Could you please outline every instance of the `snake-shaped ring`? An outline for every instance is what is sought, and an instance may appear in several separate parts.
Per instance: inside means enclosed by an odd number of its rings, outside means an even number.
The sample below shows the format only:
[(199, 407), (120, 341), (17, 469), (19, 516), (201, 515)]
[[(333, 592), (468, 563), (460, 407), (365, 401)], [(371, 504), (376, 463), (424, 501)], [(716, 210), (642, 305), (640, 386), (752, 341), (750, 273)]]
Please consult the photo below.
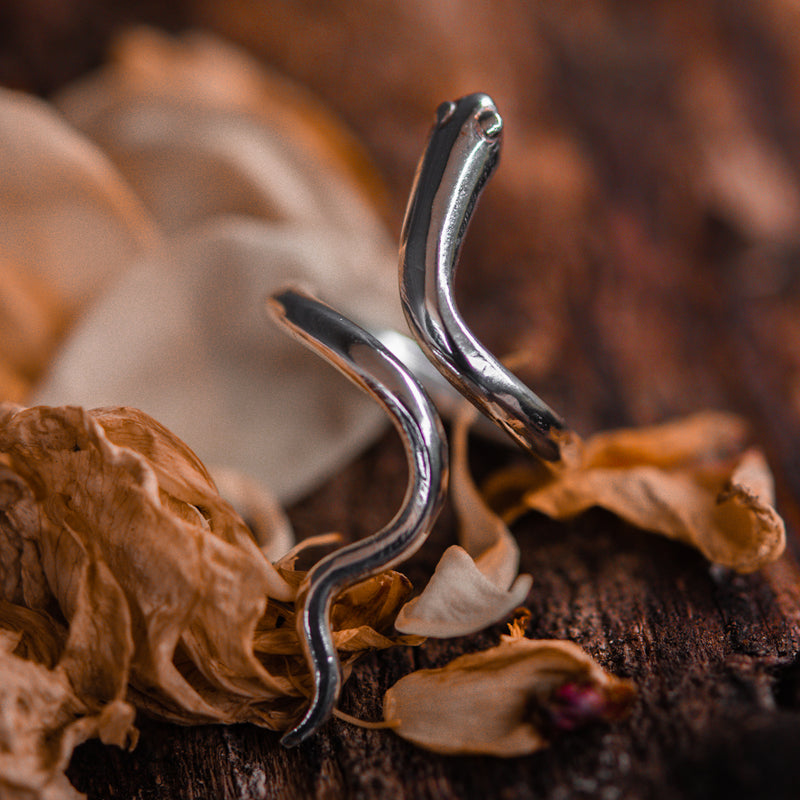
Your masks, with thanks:
[(342, 683), (340, 667), (330, 628), (330, 610), (334, 597), (347, 586), (393, 567), (414, 553), (427, 537), (443, 502), (448, 476), (448, 461), (446, 440), (439, 415), (422, 387), (405, 366), (370, 334), (323, 303), (300, 291), (287, 290), (273, 296), (268, 302), (270, 312), (275, 320), (379, 402), (390, 416), (402, 439), (409, 465), (409, 482), (401, 508), (390, 522), (377, 533), (339, 549), (318, 562), (303, 579), (296, 600), (298, 634), (312, 674), (314, 693), (305, 717), (280, 740), (287, 748), (301, 743), (329, 718), (338, 699)]
[[(453, 295), (455, 267), (468, 222), (481, 191), (497, 163), (503, 123), (491, 99), (486, 94), (475, 94), (439, 106), (436, 122), (416, 174), (402, 230), (400, 252), (400, 294), (407, 321), (420, 348), (448, 382), (526, 450), (547, 460), (558, 460), (568, 433), (562, 420), (524, 384), (501, 365), (475, 338), (458, 312)], [(301, 743), (329, 718), (341, 690), (341, 672), (330, 628), (330, 610), (334, 597), (346, 586), (393, 566), (410, 556), (424, 542), (441, 506), (447, 480), (447, 448), (437, 411), (409, 369), (372, 335), (305, 293), (288, 290), (273, 296), (268, 304), (275, 319), (381, 403), (400, 433), (409, 463), (409, 484), (401, 509), (386, 527), (374, 535), (336, 551), (312, 567), (301, 585), (296, 602), (298, 631), (312, 674), (314, 693), (304, 718), (280, 740), (288, 747)], [(383, 335), (387, 343), (397, 337)]]
[(453, 283), (456, 264), (466, 228), (480, 193), (494, 169), (499, 156), (503, 124), (492, 99), (484, 94), (474, 94), (441, 105), (412, 187), (401, 236), (400, 255), (400, 293), (407, 322), (424, 353), (452, 385), (529, 452), (549, 461), (559, 460), (565, 433), (564, 422), (534, 393), (506, 369), (482, 346), (465, 324), (455, 305)]

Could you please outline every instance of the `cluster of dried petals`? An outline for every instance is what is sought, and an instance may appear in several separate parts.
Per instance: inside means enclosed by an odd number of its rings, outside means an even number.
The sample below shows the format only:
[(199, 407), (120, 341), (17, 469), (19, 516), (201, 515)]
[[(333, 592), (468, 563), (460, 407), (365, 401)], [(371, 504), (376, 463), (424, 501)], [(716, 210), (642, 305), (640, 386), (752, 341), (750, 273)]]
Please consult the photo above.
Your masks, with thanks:
[(740, 572), (752, 572), (778, 559), (785, 547), (785, 525), (774, 507), (773, 479), (761, 451), (746, 446), (747, 426), (740, 417), (722, 412), (704, 412), (657, 426), (600, 433), (583, 442), (576, 440), (567, 460), (553, 468), (542, 464), (502, 471), (489, 480), (486, 489), (491, 504), (505, 507), (504, 519), (511, 520), (532, 509), (557, 519), (571, 518), (593, 506), (603, 507), (635, 526), (682, 542), (698, 549), (708, 560)]
[[(3, 755), (0, 759), (0, 789), (19, 792), (61, 785), (59, 774), (75, 745), (90, 735), (121, 745), (135, 738), (133, 705), (177, 722), (252, 722), (275, 729), (285, 729), (302, 711), (311, 681), (294, 627), (293, 599), (302, 576), (287, 563), (272, 565), (259, 548), (241, 518), (220, 495), (204, 466), (184, 443), (141, 411), (113, 408), (88, 411), (75, 407), (24, 407), (0, 403), (0, 664), (0, 709), (3, 713)], [(332, 619), (347, 670), (361, 652), (397, 643), (383, 634), (411, 588), (398, 573), (387, 573), (353, 587), (335, 602)], [(29, 709), (20, 720), (16, 707)]]
[(606, 672), (576, 644), (564, 641), (532, 640), (524, 638), (520, 626), (512, 625), (510, 635), (504, 636), (496, 647), (458, 657), (442, 668), (420, 670), (403, 677), (387, 691), (384, 701), (384, 718), (397, 734), (429, 750), (449, 754), (476, 754), (510, 757), (529, 754), (547, 746), (554, 735), (595, 722), (621, 719), (629, 711), (635, 697), (633, 685)]

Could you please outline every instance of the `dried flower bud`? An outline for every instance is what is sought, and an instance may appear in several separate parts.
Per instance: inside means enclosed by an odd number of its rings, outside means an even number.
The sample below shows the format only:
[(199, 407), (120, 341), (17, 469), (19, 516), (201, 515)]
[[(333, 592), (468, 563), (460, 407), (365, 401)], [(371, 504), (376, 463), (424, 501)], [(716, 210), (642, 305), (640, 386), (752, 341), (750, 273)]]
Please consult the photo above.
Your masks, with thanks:
[(633, 685), (606, 672), (576, 644), (562, 641), (535, 641), (521, 637), (521, 629), (512, 627), (512, 633), (491, 649), (459, 657), (440, 669), (420, 670), (403, 677), (385, 694), (384, 717), (399, 735), (426, 749), (449, 754), (484, 754), (509, 757), (527, 754), (545, 747), (556, 732), (566, 731), (591, 722), (619, 719), (629, 711), (635, 696)]

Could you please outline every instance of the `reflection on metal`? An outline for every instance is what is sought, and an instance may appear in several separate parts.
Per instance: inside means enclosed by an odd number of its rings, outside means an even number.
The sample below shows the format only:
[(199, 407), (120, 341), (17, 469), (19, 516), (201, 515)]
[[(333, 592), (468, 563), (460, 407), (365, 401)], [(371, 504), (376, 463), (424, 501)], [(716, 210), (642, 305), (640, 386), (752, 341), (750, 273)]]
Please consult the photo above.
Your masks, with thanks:
[(342, 548), (318, 562), (309, 572), (301, 585), (296, 602), (298, 613), (298, 631), (314, 681), (314, 692), (308, 712), (296, 727), (284, 735), (281, 743), (288, 747), (298, 745), (329, 718), (337, 701), (341, 686), (341, 671), (330, 628), (330, 610), (334, 597), (347, 586), (395, 566), (415, 552), (426, 538), (440, 509), (447, 483), (448, 469), (446, 441), (438, 414), (424, 390), (405, 366), (371, 335), (310, 295), (288, 289), (272, 297), (269, 306), (273, 318), (313, 350), (325, 358), (382, 405), (392, 419), (402, 439), (409, 463), (409, 482), (401, 508), (390, 523), (376, 534)]

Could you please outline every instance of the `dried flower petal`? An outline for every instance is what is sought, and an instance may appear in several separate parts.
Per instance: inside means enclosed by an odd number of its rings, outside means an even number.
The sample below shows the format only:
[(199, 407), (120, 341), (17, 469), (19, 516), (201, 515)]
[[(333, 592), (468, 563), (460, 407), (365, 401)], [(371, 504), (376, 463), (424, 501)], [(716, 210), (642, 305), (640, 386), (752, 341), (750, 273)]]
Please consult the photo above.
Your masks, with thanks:
[(154, 243), (156, 232), (152, 221), (134, 194), (105, 156), (93, 145), (69, 127), (59, 115), (41, 100), (16, 92), (0, 89), (0, 150), (4, 163), (14, 166), (0, 171), (0, 218), (2, 222), (2, 240), (0, 248), (4, 258), (24, 267), (38, 280), (50, 287), (69, 311), (75, 310), (100, 289), (103, 281), (113, 275), (133, 254)]
[(369, 325), (402, 324), (394, 272), (396, 259), (374, 241), (331, 229), (305, 230), (240, 218), (211, 223), (174, 240), (169, 250), (135, 264), (73, 329), (49, 375), (34, 394), (35, 403), (93, 405), (98, 403), (134, 405), (156, 418), (186, 441), (195, 442), (202, 461), (244, 473), (271, 489), (282, 502), (297, 498), (366, 446), (386, 426), (386, 416), (376, 404), (331, 369), (320, 365), (318, 358), (266, 321), (262, 299), (288, 281), (317, 285), (331, 303), (347, 312), (357, 303), (356, 317)]
[[(0, 787), (34, 786), (34, 797), (57, 797), (65, 784), (59, 775), (73, 747), (89, 735), (122, 746), (134, 740), (132, 704), (175, 722), (249, 722), (284, 730), (301, 715), (312, 682), (295, 627), (293, 599), (304, 574), (270, 564), (235, 511), (220, 497), (205, 467), (181, 440), (143, 413), (133, 409), (28, 408), (0, 403), (0, 613), (0, 718), (14, 722), (14, 727), (0, 725), (0, 750), (17, 756), (8, 760), (0, 753)], [(363, 651), (420, 641), (418, 637), (388, 637), (393, 618), (411, 590), (407, 579), (397, 573), (385, 573), (351, 587), (334, 602), (331, 619), (345, 677)], [(18, 698), (38, 715), (13, 721)]]
[(742, 420), (732, 415), (707, 412), (684, 419), (644, 429), (614, 431), (593, 436), (582, 446), (578, 445), (570, 461), (551, 470), (538, 466), (532, 469), (498, 474), (487, 484), (488, 495), (498, 498), (511, 492), (518, 495), (504, 516), (510, 520), (527, 510), (536, 510), (558, 519), (570, 518), (596, 505), (607, 509), (636, 526), (694, 546), (711, 561), (744, 573), (756, 570), (779, 558), (785, 546), (785, 525), (773, 507), (772, 477), (762, 454), (754, 449), (742, 451), (747, 429)]
[(400, 632), (423, 636), (443, 638), (466, 635), (482, 629), (506, 617), (525, 601), (532, 583), (531, 575), (519, 576), (509, 589), (503, 590), (484, 576), (479, 566), (464, 549), (454, 545), (448, 548), (442, 556), (433, 575), (420, 596), (409, 601), (398, 614), (395, 626)]
[(162, 225), (176, 233), (165, 246), (126, 263), (126, 272), (72, 330), (57, 360), (33, 394), (34, 404), (122, 405), (139, 407), (196, 446), (204, 461), (246, 474), (274, 491), (283, 502), (298, 498), (368, 443), (386, 426), (386, 416), (369, 399), (264, 320), (263, 299), (281, 285), (298, 282), (313, 285), (327, 300), (369, 327), (405, 327), (396, 287), (396, 248), (374, 206), (373, 175), (349, 134), (301, 91), (282, 82), (238, 50), (204, 34), (175, 39), (151, 31), (131, 32), (119, 45), (116, 62), (65, 93), (59, 103), (69, 118), (102, 146), (145, 199)]
[(73, 695), (64, 672), (50, 670), (41, 665), (0, 650), (0, 720), (0, 795), (11, 800), (27, 800), (33, 798), (44, 800), (78, 800), (84, 796), (76, 792), (63, 773), (73, 749), (85, 736), (76, 736), (83, 720), (76, 719), (73, 707)]
[(530, 575), (517, 576), (519, 560), (519, 549), (509, 530), (500, 518), (489, 509), (473, 482), (467, 461), (467, 434), (475, 416), (471, 407), (464, 406), (456, 416), (451, 437), (452, 462), (450, 488), (451, 496), (459, 521), (459, 539), (462, 546), (450, 546), (442, 556), (433, 575), (421, 594), (410, 601), (400, 611), (394, 626), (403, 633), (443, 638), (464, 635), (478, 631), (506, 617), (517, 607), (523, 604), (532, 584)]
[[(263, 671), (248, 646), (269, 594), (288, 601), (294, 592), (260, 553), (241, 520), (217, 494), (195, 456), (162, 427), (139, 412), (100, 410), (93, 415), (76, 408), (0, 408), (0, 450), (10, 455), (12, 467), (36, 492), (38, 519), (32, 533), (12, 508), (7, 512), (18, 538), (39, 531), (38, 545), (49, 587), (72, 627), (83, 596), (80, 576), (94, 561), (108, 566), (112, 584), (124, 593), (131, 617), (129, 625), (116, 619), (115, 628), (135, 630), (136, 647), (131, 659), (132, 681), (160, 687), (172, 700), (215, 719), (215, 712), (174, 668), (172, 658), (179, 641), (202, 663), (213, 661), (224, 689), (232, 686), (222, 672), (233, 674), (242, 682), (261, 681), (268, 697), (273, 692), (271, 678)], [(108, 605), (111, 595), (106, 591), (103, 602)]]
[(529, 754), (547, 746), (553, 735), (595, 721), (618, 719), (628, 711), (635, 694), (632, 684), (608, 674), (576, 644), (564, 641), (532, 640), (512, 635), (503, 637), (499, 645), (488, 650), (458, 657), (443, 668), (420, 670), (403, 677), (387, 691), (384, 701), (384, 717), (396, 733), (424, 748), (445, 754), (482, 754), (507, 757)]
[(64, 92), (55, 102), (70, 121), (103, 148), (167, 229), (177, 229), (213, 216), (242, 214), (312, 225), (324, 221), (354, 232), (386, 236), (373, 211), (377, 180), (358, 142), (307, 91), (272, 73), (243, 51), (209, 34), (194, 32), (175, 39), (154, 29), (140, 28), (126, 32), (117, 42), (108, 65)]
[[(122, 747), (135, 744), (137, 733), (133, 726), (134, 709), (124, 700), (132, 645), (125, 599), (104, 565), (89, 560), (78, 578), (77, 605), (67, 640), (57, 624), (45, 615), (0, 600), (0, 628), (7, 644), (0, 651), (0, 796), (12, 798), (80, 798), (62, 773), (74, 747), (89, 737), (97, 736), (105, 743)], [(15, 632), (15, 641), (7, 635)]]

